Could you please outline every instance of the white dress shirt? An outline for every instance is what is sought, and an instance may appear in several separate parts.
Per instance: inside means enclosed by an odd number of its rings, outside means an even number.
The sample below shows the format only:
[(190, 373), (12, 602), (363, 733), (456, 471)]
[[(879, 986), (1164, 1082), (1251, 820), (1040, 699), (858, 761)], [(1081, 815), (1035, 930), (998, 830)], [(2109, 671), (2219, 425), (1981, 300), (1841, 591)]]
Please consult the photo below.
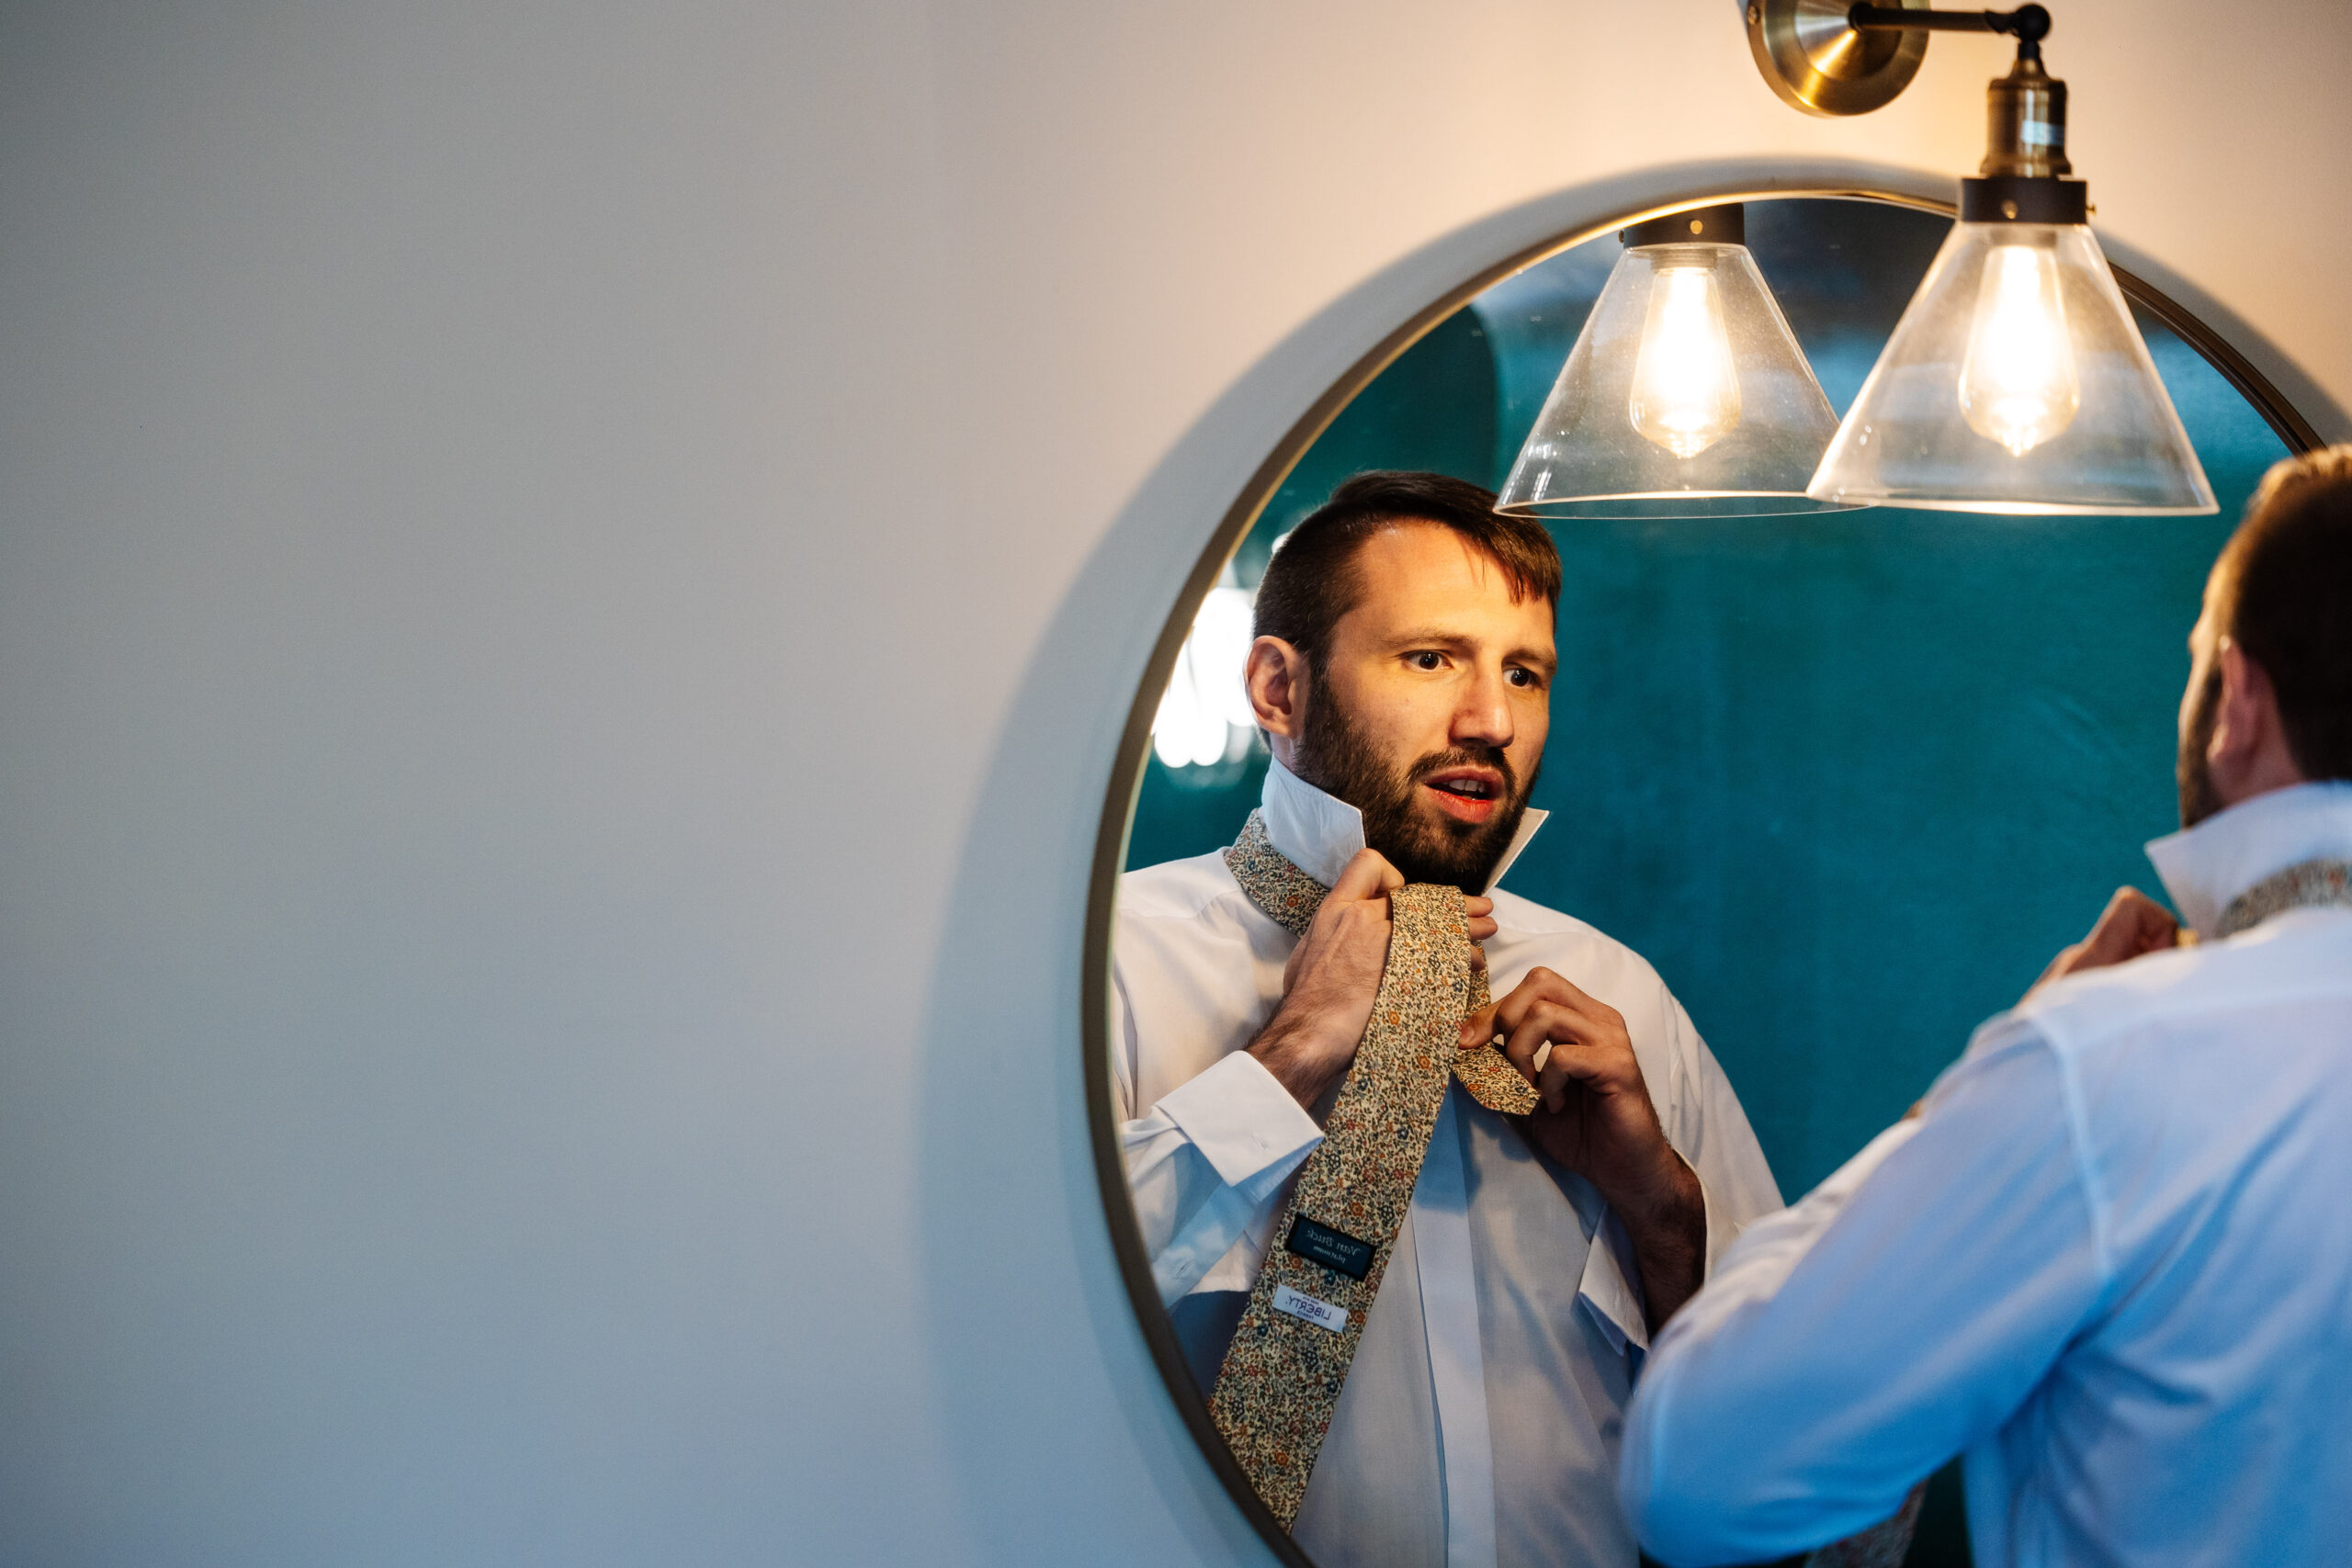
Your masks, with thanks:
[[(1647, 1336), (1636, 1272), (1623, 1227), (1588, 1182), (1536, 1156), (1516, 1129), (1453, 1086), (1448, 1092), (1407, 1217), (1293, 1533), (1326, 1568), (1472, 1568), (1634, 1563), (1635, 1549), (1613, 1500), (1613, 1465), (1623, 1410)], [(1294, 1175), (1322, 1136), (1317, 1123), (1245, 1049), (1275, 1010), (1295, 937), (1251, 905), (1217, 852), (1123, 876), (1114, 940), (1114, 1075), (1130, 1186), (1159, 1286), (1195, 1356), (1204, 1390), (1267, 1250)], [(1621, 1011), (1668, 1138), (1697, 1172), (1705, 1195), (1710, 1258), (1781, 1200), (1731, 1087), (1679, 1005), (1642, 959), (1583, 922), (1494, 890), (1498, 933), (1484, 944), (1498, 997), (1541, 964)], [(1363, 843), (1361, 814), (1273, 763), (1261, 807), (1272, 846), (1328, 886)], [(1530, 811), (1504, 867), (1543, 819)]]
[[(1975, 1558), (1984, 1564), (2314, 1564), (2352, 1551), (2352, 909), (2308, 908), (2280, 912), (2244, 933), (2068, 977), (1983, 1025), (1914, 1120), (1889, 1130), (1799, 1205), (1752, 1228), (1664, 1333), (1646, 1370), (1625, 1438), (1621, 1495), (1646, 1546), (1684, 1567), (1778, 1557), (1845, 1534), (1891, 1512), (1912, 1484), (1962, 1451)], [(2352, 859), (2352, 784), (2329, 783), (2264, 795), (2148, 848), (2179, 911), (2204, 932), (2233, 898), (2270, 874), (2312, 858)]]

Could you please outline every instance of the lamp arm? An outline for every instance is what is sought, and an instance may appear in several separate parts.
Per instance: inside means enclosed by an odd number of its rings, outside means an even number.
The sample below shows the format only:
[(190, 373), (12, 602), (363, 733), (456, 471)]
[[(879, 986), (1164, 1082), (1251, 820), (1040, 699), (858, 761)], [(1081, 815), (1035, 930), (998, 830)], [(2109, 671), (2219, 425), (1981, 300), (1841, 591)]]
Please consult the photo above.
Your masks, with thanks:
[(1848, 11), (1847, 25), (1857, 32), (1910, 30), (1995, 33), (2013, 36), (2018, 39), (2018, 58), (2025, 60), (2039, 60), (2041, 41), (2052, 28), (2052, 16), (2041, 5), (2029, 4), (2011, 11), (1948, 11), (1872, 4), (1860, 0)]
[[(2047, 77), (2041, 66), (2041, 43), (2052, 28), (2052, 14), (2041, 4), (2025, 4), (2014, 9), (1934, 9), (1868, 0), (1747, 0), (1744, 12), (1751, 51), (1767, 84), (1783, 101), (1804, 112), (1830, 117), (1866, 113), (1890, 103), (1911, 81), (1934, 33), (1963, 32), (2007, 35), (2017, 41), (2017, 63), (2006, 89), (2012, 97), (2047, 93), (2054, 100), (2064, 88)], [(2067, 173), (2058, 161), (2008, 147), (2014, 139), (1996, 123), (1994, 164), (1984, 172), (2035, 176)], [(2042, 124), (2039, 101), (1996, 107), (1996, 117)]]

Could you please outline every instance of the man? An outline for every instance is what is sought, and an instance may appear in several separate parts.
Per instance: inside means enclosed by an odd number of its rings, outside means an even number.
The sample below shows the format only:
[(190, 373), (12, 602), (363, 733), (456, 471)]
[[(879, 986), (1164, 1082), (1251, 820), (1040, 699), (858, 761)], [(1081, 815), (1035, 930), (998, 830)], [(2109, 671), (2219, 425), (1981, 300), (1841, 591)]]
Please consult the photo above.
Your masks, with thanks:
[(2181, 832), (2148, 846), (2194, 943), (2154, 901), (2128, 888), (2014, 1010), (1985, 1023), (1925, 1102), (1795, 1208), (1757, 1225), (1661, 1338), (1627, 1427), (1622, 1495), (1645, 1544), (1682, 1566), (1771, 1558), (1810, 1546), (1879, 1515), (1953, 1453), (1965, 1452), (1971, 1537), (1979, 1563), (2301, 1563), (2339, 1560), (2352, 1539), (2352, 448), (2338, 447), (2275, 467), (2211, 572), (2189, 644), (2193, 664), (2178, 719)]
[(1451, 1087), (1300, 1506), (1294, 1534), (1326, 1568), (1635, 1563), (1636, 1551), (1612, 1497), (1621, 1416), (1651, 1327), (1697, 1288), (1709, 1258), (1780, 1198), (1728, 1082), (1679, 1005), (1643, 960), (1589, 926), (1491, 887), (1543, 818), (1525, 810), (1547, 739), (1560, 560), (1540, 525), (1495, 515), (1491, 492), (1436, 475), (1374, 473), (1350, 479), (1276, 551), (1259, 591), (1248, 694), (1273, 753), (1260, 814), (1271, 851), (1329, 890), (1301, 939), (1257, 904), (1223, 852), (1140, 871), (1123, 878), (1115, 932), (1115, 1074), (1130, 1182), (1157, 1275), (1205, 1393), (1214, 1383), (1286, 1201), (1363, 1037), (1389, 953), (1391, 892), (1410, 882), (1460, 887), (1498, 1000), (1464, 1023), (1459, 1044), (1480, 1049), (1497, 1036), (1544, 1100), (1532, 1117), (1506, 1119)]

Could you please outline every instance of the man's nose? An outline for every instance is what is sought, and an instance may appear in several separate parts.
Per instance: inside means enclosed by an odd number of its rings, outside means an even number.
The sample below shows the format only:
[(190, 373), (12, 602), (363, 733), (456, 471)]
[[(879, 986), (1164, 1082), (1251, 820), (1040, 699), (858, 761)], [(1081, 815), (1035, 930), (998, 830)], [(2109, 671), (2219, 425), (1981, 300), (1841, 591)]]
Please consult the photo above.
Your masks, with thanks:
[(1510, 745), (1514, 731), (1508, 685), (1500, 670), (1480, 671), (1469, 686), (1454, 715), (1450, 738), (1456, 746), (1482, 744), (1500, 750)]

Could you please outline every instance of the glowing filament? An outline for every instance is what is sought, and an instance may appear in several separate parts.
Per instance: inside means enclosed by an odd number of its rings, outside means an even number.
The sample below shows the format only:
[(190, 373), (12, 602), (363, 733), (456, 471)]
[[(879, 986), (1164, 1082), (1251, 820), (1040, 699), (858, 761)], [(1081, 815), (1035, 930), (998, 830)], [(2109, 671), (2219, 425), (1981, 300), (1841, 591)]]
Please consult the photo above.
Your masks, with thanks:
[(1995, 247), (1987, 257), (1959, 384), (1959, 403), (1969, 427), (2018, 457), (2065, 430), (2080, 406), (2079, 389), (2052, 251), (2033, 246), (2005, 244)]
[(1634, 431), (1684, 460), (1697, 455), (1737, 425), (1741, 411), (1739, 389), (1719, 293), (1711, 268), (1703, 265), (1660, 266), (1654, 276), (1629, 399), (1629, 412)]

